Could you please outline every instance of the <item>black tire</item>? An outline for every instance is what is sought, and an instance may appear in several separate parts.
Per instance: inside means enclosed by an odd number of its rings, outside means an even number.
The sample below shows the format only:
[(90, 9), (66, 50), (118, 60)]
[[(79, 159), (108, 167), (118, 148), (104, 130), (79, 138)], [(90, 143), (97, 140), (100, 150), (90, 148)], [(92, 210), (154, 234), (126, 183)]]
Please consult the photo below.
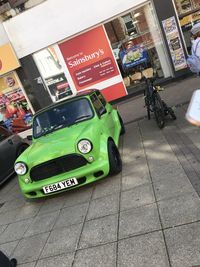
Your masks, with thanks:
[(118, 149), (114, 142), (110, 140), (109, 142), (108, 140), (108, 150), (109, 164), (110, 168), (109, 175), (112, 175), (120, 173), (122, 169), (122, 162), (120, 154)]
[(18, 157), (30, 146), (27, 144), (23, 144), (18, 148), (16, 157)]
[(157, 124), (160, 129), (162, 129), (165, 125), (165, 114), (163, 104), (159, 94), (156, 92), (155, 91), (153, 95), (154, 99), (154, 113)]
[(124, 123), (120, 115), (118, 114), (119, 119), (121, 127), (120, 135), (121, 135), (125, 134), (126, 130), (125, 129)]
[(176, 120), (177, 117), (176, 116), (173, 109), (170, 107), (168, 109), (169, 116), (170, 115), (173, 120)]

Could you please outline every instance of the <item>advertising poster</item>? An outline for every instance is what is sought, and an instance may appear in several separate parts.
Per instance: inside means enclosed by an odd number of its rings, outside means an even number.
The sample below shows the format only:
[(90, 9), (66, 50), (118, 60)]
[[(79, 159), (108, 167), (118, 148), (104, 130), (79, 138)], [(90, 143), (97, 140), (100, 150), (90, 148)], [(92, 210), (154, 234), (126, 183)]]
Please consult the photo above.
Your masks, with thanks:
[(148, 58), (148, 54), (147, 51), (142, 44), (138, 44), (140, 45), (134, 45), (128, 49), (123, 49), (125, 50), (120, 51), (120, 56), (123, 66), (124, 69), (128, 69), (138, 65), (142, 63), (147, 62)]
[(3, 75), (21, 66), (12, 47), (10, 43), (8, 43), (1, 46), (0, 47), (0, 75)]
[(29, 129), (31, 125), (32, 119), (32, 113), (29, 106), (27, 101), (19, 84), (16, 76), (14, 72), (1, 78), (0, 79), (0, 124), (5, 126), (10, 130), (15, 133), (16, 133)]
[(45, 83), (49, 90), (49, 92), (53, 101), (57, 101), (71, 95), (73, 95), (66, 77), (64, 73), (55, 50), (53, 46), (49, 46), (49, 47), (42, 50), (38, 52), (34, 53), (33, 57), (42, 77), (45, 82)]
[(181, 14), (185, 13), (189, 11), (191, 11), (192, 7), (192, 3), (191, 0), (176, 0), (175, 3), (178, 10), (178, 13)]
[(167, 40), (174, 67), (176, 71), (183, 69), (187, 67), (187, 65), (183, 49), (180, 38), (175, 17), (171, 17), (163, 21), (162, 22), (163, 26)]
[[(103, 26), (100, 26), (64, 42), (59, 45), (60, 50), (64, 59), (65, 63), (74, 84), (74, 86), (77, 91), (84, 90), (90, 88), (96, 88), (102, 90), (106, 92), (105, 96), (108, 101), (112, 100), (123, 96), (126, 95), (126, 90), (114, 56), (104, 29)], [(117, 90), (118, 92), (112, 93), (112, 90)], [(117, 85), (115, 88), (115, 83)]]

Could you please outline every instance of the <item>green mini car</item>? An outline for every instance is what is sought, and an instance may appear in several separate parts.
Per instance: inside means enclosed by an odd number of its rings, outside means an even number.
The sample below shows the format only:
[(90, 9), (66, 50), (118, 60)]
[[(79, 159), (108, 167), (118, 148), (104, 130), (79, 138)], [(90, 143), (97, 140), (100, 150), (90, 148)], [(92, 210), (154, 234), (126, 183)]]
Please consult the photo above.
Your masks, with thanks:
[(122, 163), (118, 148), (120, 134), (125, 132), (124, 124), (117, 110), (105, 100), (100, 91), (96, 90), (90, 90), (79, 94), (69, 99), (61, 101), (39, 111), (33, 118), (33, 135), (28, 139), (32, 138), (32, 143), (30, 147), (18, 157), (15, 163), (15, 170), (18, 175), (19, 184), (22, 192), (26, 198), (39, 198), (82, 186), (96, 181), (110, 174), (116, 174), (120, 172), (122, 168)]

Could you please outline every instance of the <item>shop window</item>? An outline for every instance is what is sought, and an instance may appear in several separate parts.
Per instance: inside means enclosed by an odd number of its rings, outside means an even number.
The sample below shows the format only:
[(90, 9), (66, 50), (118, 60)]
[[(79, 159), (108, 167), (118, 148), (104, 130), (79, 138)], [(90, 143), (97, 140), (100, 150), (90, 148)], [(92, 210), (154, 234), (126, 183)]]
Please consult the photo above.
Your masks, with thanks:
[(137, 34), (137, 30), (136, 25), (135, 25), (137, 21), (135, 20), (134, 19), (131, 14), (132, 13), (128, 14), (127, 15), (122, 17), (124, 21), (124, 22), (128, 35), (133, 35)]
[(186, 14), (184, 13), (189, 13), (200, 7), (200, 0), (175, 0), (175, 4), (177, 9), (178, 14), (181, 15)]
[[(121, 24), (121, 28), (114, 25), (112, 21), (105, 24), (105, 28), (111, 43), (112, 48), (125, 84), (128, 89), (131, 88), (129, 92), (133, 91), (132, 89), (142, 84), (138, 77), (141, 77), (140, 73), (141, 69), (152, 67), (154, 70), (158, 78), (168, 78), (171, 74), (170, 66), (162, 40), (161, 33), (158, 25), (156, 21), (156, 16), (153, 8), (151, 4), (146, 4), (139, 8), (135, 9), (128, 13), (116, 19)], [(119, 40), (118, 33), (122, 29), (124, 29), (124, 36)], [(111, 23), (114, 28), (112, 31), (107, 31)], [(117, 43), (112, 41), (118, 39), (119, 41)]]
[(50, 47), (44, 49), (36, 53), (34, 53), (33, 57), (40, 73), (45, 83), (45, 84), (49, 91), (51, 97), (54, 102), (62, 99), (71, 95), (72, 95), (72, 92), (66, 77), (55, 50), (54, 46), (50, 46)]
[(17, 133), (28, 129), (31, 127), (32, 119), (32, 112), (28, 102), (22, 89), (22, 87), (15, 72), (13, 72), (1, 78), (0, 79), (0, 124), (7, 128), (11, 131)]
[(175, 0), (175, 4), (179, 17), (180, 23), (184, 37), (188, 53), (192, 52), (191, 51), (191, 36), (190, 31), (193, 25), (199, 22), (200, 20), (200, 0)]

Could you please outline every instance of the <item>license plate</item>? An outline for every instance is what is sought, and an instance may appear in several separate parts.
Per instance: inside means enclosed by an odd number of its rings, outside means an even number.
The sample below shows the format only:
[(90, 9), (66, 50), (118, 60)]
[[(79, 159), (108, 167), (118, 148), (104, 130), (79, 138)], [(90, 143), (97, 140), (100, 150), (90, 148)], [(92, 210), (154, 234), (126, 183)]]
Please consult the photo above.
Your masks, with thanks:
[(47, 194), (54, 192), (70, 187), (74, 186), (78, 184), (78, 182), (76, 178), (72, 178), (59, 182), (45, 186), (43, 188), (44, 193)]

